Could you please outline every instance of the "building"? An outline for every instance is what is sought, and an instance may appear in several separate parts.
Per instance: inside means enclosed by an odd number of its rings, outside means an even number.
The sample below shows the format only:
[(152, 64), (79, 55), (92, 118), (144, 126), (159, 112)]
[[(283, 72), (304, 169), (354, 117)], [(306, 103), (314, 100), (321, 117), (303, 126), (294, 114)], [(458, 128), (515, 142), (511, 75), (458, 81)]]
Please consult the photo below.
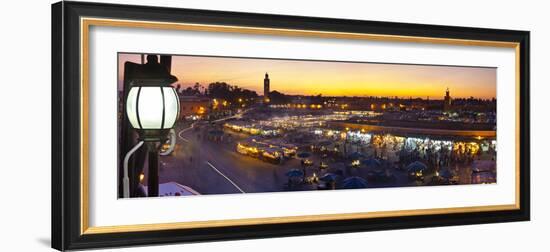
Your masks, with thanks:
[(266, 72), (264, 80), (264, 100), (265, 102), (269, 102), (270, 85), (270, 80), (267, 72)]
[(452, 108), (452, 100), (450, 94), (449, 88), (447, 88), (446, 91), (446, 93), (444, 97), (443, 111), (450, 111)]
[(186, 118), (192, 116), (196, 116), (200, 117), (208, 114), (208, 111), (210, 107), (211, 102), (209, 98), (205, 97), (193, 96), (185, 96), (179, 95), (180, 103), (180, 118)]

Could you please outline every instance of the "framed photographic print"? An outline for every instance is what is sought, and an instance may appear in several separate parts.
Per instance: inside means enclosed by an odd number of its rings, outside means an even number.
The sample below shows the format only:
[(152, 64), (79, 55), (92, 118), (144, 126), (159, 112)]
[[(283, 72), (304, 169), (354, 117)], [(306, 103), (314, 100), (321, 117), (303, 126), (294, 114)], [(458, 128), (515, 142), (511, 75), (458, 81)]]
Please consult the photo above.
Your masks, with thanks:
[(52, 5), (52, 247), (61, 250), (115, 246), (335, 233), (529, 220), (529, 32), (504, 30), (198, 10), (64, 1)]

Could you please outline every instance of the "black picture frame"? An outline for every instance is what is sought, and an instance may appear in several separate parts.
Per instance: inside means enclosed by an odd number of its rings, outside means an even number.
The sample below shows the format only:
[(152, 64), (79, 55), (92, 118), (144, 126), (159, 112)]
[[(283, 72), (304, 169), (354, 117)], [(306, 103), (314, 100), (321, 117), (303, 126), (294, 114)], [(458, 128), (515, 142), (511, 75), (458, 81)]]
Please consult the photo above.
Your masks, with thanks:
[[(65, 250), (164, 243), (243, 239), (382, 230), (519, 221), (528, 221), (530, 217), (530, 149), (529, 41), (530, 35), (528, 31), (521, 31), (447, 26), (307, 17), (171, 8), (94, 3), (66, 2), (52, 4), (52, 182), (52, 217), (52, 247), (59, 250)], [(78, 168), (82, 160), (80, 131), (81, 125), (80, 94), (80, 18), (89, 16), (105, 18), (150, 20), (160, 22), (177, 22), (290, 29), (424, 37), (515, 42), (519, 44), (519, 116), (519, 166), (519, 209), (493, 211), (404, 216), (342, 220), (300, 222), (271, 224), (129, 232), (118, 232), (99, 234), (82, 234), (81, 211), (81, 172)]]

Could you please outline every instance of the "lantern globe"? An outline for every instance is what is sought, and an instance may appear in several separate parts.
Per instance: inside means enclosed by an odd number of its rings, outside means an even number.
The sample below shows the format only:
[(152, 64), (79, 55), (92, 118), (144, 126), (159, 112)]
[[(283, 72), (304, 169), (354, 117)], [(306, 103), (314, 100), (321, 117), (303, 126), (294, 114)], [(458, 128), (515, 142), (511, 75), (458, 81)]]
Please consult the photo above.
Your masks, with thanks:
[(172, 128), (178, 119), (180, 106), (178, 96), (174, 88), (170, 86), (135, 86), (130, 89), (127, 97), (126, 106), (126, 111), (129, 121), (133, 128), (137, 129), (138, 131), (143, 130), (151, 131), (152, 130), (167, 130)]

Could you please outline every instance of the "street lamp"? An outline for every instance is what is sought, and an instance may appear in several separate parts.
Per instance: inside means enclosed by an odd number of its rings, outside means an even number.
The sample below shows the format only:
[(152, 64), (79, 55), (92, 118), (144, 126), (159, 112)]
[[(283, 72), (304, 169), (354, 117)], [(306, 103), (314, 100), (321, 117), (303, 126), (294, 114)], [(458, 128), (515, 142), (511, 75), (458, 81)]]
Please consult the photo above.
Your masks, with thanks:
[[(126, 101), (126, 112), (129, 121), (133, 128), (138, 132), (140, 143), (129, 152), (126, 159), (145, 142), (148, 149), (148, 196), (158, 196), (159, 192), (158, 167), (158, 150), (157, 143), (162, 143), (166, 141), (168, 133), (173, 127), (179, 115), (180, 106), (178, 96), (175, 89), (171, 87), (166, 79), (142, 79), (135, 82), (129, 92)], [(129, 197), (129, 183), (127, 166), (125, 164), (123, 184), (125, 197)]]

